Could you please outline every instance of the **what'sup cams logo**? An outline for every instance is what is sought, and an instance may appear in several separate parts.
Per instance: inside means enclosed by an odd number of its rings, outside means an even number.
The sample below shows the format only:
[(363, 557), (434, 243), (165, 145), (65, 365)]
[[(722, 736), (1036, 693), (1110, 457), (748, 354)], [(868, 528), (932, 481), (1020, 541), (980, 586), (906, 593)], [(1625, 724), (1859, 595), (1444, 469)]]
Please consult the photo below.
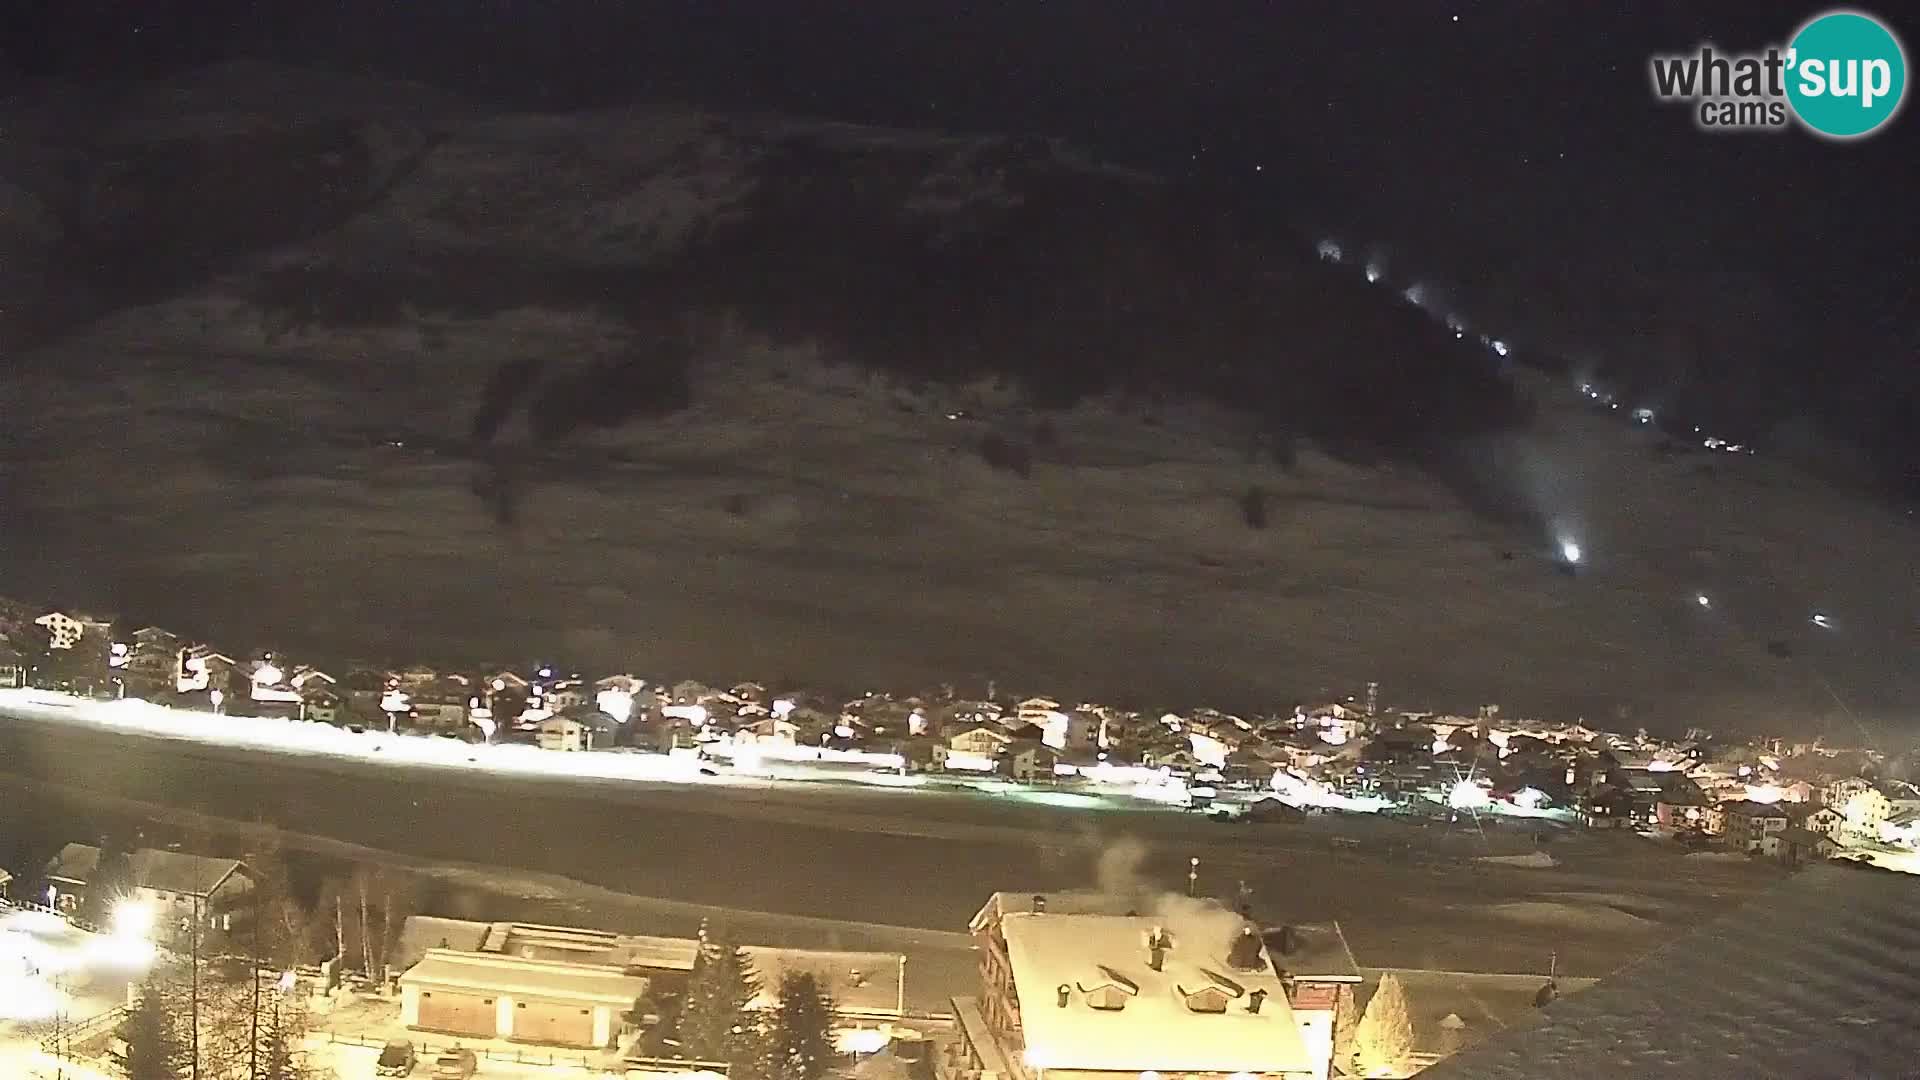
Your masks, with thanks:
[(1857, 11), (1837, 10), (1814, 17), (1799, 28), (1786, 46), (1771, 46), (1758, 53), (1722, 53), (1706, 45), (1691, 53), (1652, 56), (1649, 66), (1654, 95), (1659, 99), (1689, 104), (1697, 127), (1707, 131), (1784, 129), (1794, 122), (1820, 137), (1847, 140), (1869, 135), (1887, 126), (1902, 106), (1906, 80), (1906, 62), (1902, 44), (1885, 21)]

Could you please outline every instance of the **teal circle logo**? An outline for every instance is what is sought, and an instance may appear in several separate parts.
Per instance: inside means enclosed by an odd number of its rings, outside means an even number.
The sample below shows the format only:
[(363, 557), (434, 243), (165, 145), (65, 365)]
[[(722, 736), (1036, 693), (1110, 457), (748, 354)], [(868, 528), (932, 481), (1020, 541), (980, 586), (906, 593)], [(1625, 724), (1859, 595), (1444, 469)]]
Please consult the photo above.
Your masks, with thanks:
[(1905, 57), (1900, 42), (1886, 25), (1871, 16), (1852, 11), (1835, 11), (1816, 17), (1801, 28), (1790, 43), (1786, 93), (1792, 109), (1801, 122), (1816, 134), (1844, 140), (1869, 134), (1887, 123), (1901, 107), (1905, 88)]

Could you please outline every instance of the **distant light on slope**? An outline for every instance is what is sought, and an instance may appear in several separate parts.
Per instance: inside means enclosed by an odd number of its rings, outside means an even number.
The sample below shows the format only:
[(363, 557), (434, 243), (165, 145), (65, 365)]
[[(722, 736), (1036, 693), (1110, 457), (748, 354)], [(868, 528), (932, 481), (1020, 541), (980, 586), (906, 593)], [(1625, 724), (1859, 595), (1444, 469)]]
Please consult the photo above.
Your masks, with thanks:
[(1582, 562), (1584, 553), (1580, 544), (1571, 540), (1562, 540), (1560, 544), (1561, 557), (1569, 564), (1578, 564)]
[(1370, 264), (1366, 267), (1365, 274), (1366, 280), (1370, 283), (1377, 283), (1383, 278), (1383, 270), (1376, 264)]
[(1491, 341), (1491, 346), (1494, 352), (1499, 356), (1505, 358), (1509, 352), (1509, 348), (1505, 342), (1498, 339)]
[(1712, 603), (1710, 597), (1703, 593), (1701, 594), (1696, 594), (1695, 600), (1698, 606), (1702, 608), (1710, 608)]
[(1337, 263), (1343, 261), (1343, 252), (1339, 243), (1331, 239), (1322, 239), (1317, 246), (1317, 253), (1322, 260)]
[(1826, 614), (1822, 612), (1816, 612), (1812, 615), (1810, 620), (1814, 626), (1824, 629), (1831, 629), (1833, 625), (1831, 618)]

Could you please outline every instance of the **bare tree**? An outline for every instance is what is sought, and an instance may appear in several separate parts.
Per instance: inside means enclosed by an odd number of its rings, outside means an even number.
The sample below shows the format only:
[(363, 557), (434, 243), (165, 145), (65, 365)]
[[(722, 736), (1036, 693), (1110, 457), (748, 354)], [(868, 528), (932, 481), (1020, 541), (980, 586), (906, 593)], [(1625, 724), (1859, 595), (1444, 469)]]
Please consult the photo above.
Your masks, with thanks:
[(379, 977), (375, 962), (375, 950), (369, 915), (371, 894), (376, 887), (374, 880), (374, 872), (365, 867), (355, 872), (353, 884), (358, 906), (358, 921), (364, 963), (363, 972), (370, 980)]

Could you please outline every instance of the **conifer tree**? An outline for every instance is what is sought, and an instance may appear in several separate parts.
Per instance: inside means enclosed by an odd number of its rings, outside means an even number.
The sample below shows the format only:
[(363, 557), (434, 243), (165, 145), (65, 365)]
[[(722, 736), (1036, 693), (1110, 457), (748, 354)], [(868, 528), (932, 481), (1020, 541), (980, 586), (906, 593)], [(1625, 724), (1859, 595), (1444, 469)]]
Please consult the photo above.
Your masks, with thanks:
[(1402, 1070), (1411, 1057), (1413, 1037), (1410, 1011), (1404, 989), (1396, 977), (1389, 973), (1383, 975), (1379, 985), (1368, 1004), (1356, 1034), (1358, 1057), (1363, 1068), (1368, 1075)]
[(813, 973), (804, 970), (786, 973), (781, 980), (777, 1003), (766, 1037), (763, 1080), (821, 1080), (834, 1055), (831, 1032), (835, 1004)]

